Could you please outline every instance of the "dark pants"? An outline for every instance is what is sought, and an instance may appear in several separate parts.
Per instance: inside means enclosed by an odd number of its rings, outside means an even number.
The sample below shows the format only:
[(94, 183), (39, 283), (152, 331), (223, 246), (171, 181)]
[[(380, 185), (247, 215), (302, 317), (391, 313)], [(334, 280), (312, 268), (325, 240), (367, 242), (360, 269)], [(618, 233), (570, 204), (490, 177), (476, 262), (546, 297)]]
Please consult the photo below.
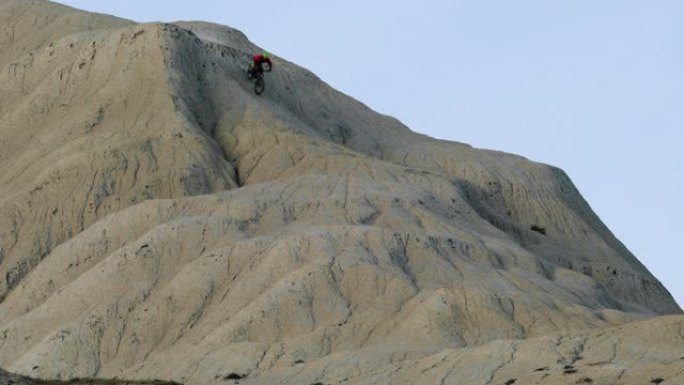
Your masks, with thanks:
[(253, 62), (252, 61), (250, 68), (252, 74), (255, 78), (263, 75), (264, 70), (263, 69), (262, 64), (258, 64), (258, 65)]

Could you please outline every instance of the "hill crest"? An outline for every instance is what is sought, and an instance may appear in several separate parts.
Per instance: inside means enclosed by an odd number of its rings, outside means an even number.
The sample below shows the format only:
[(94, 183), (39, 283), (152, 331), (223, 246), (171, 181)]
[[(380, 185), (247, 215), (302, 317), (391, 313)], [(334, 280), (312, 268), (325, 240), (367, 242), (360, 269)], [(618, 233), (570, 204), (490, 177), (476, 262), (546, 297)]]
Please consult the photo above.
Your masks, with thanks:
[[(244, 72), (250, 53), (260, 50), (236, 29), (198, 22), (140, 24), (55, 6), (46, 1), (0, 3), (0, 19), (5, 27), (0, 58), (0, 277), (0, 366), (26, 374), (52, 378), (91, 377), (162, 378), (191, 383), (219, 383), (232, 373), (248, 374), (254, 384), (278, 373), (294, 383), (308, 376), (338, 378), (324, 368), (339, 365), (363, 383), (381, 374), (341, 364), (356, 353), (381, 367), (411, 364), (458, 348), (475, 354), (510, 339), (544, 345), (546, 335), (576, 333), (681, 311), (666, 290), (607, 229), (561, 170), (516, 156), (428, 138), (332, 89), (310, 72), (278, 57), (264, 94), (256, 97)], [(677, 342), (677, 321), (656, 321), (666, 326)]]

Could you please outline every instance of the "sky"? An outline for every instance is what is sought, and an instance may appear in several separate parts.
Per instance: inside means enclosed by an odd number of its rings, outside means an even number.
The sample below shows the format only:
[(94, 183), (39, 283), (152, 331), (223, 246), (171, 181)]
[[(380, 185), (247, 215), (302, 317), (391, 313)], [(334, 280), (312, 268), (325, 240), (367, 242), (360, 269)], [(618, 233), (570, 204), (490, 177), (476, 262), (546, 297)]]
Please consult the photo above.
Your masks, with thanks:
[(684, 3), (680, 0), (461, 0), (349, 0), (341, 1), (307, 0), (216, 1), (204, 0), (59, 0), (65, 4), (90, 11), (111, 14), (141, 22), (154, 21), (203, 20), (230, 26), (244, 32), (250, 40), (271, 52), (308, 69), (335, 88), (355, 98), (379, 112), (396, 117), (413, 130), (434, 137), (512, 153), (562, 168), (606, 225), (668, 289), (680, 305), (684, 306), (684, 257), (680, 243), (684, 237), (684, 148)]

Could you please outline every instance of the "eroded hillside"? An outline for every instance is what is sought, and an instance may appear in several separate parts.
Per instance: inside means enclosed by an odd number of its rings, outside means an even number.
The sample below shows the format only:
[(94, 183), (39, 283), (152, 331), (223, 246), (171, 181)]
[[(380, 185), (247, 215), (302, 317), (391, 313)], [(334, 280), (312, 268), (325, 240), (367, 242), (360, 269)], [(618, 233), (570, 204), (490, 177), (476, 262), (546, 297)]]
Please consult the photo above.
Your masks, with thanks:
[[(669, 378), (681, 378), (684, 368), (677, 349), (683, 339), (681, 315), (631, 324), (627, 322), (682, 312), (667, 291), (607, 229), (561, 170), (516, 156), (428, 138), (338, 92), (301, 67), (277, 57), (264, 94), (257, 97), (243, 72), (250, 53), (259, 50), (239, 31), (208, 23), (140, 24), (82, 12), (44, 1), (2, 0), (0, 12), (0, 278), (0, 367), (39, 377), (68, 379), (74, 377), (160, 378), (187, 383), (341, 383), (497, 383), (515, 378), (534, 383), (554, 383), (578, 374), (563, 372), (587, 364), (585, 373), (638, 384), (644, 371), (660, 370)], [(659, 338), (645, 332), (651, 327), (663, 330)]]

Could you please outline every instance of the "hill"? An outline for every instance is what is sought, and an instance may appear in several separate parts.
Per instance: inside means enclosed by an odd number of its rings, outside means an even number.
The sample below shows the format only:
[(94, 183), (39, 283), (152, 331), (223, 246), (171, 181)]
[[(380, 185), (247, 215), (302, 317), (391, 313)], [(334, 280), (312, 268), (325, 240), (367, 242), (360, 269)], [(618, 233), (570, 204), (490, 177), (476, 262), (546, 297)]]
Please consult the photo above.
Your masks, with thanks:
[(243, 72), (250, 54), (259, 50), (238, 30), (201, 22), (137, 24), (113, 17), (90, 14), (45, 1), (2, 0), (0, 10), (0, 278), (0, 367), (27, 375), (53, 379), (115, 377), (136, 380), (157, 378), (186, 383), (386, 383), (495, 383), (512, 379), (558, 383), (585, 372), (613, 382), (639, 383), (653, 371), (671, 379), (683, 376), (681, 310), (667, 291), (600, 221), (562, 170), (517, 156), (426, 137), (332, 89), (310, 72), (279, 57), (262, 96), (255, 95)]

